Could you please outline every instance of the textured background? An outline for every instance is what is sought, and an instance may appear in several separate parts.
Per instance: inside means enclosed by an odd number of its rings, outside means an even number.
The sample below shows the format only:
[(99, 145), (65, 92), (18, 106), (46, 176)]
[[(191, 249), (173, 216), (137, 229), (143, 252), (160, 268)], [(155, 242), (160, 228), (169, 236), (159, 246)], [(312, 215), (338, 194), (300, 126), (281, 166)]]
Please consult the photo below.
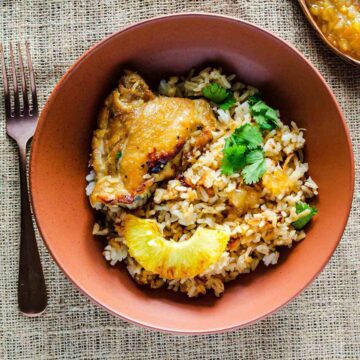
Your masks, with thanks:
[[(278, 313), (248, 328), (220, 335), (188, 337), (167, 335), (142, 329), (115, 318), (93, 305), (75, 289), (54, 264), (41, 241), (39, 245), (50, 298), (46, 313), (38, 318), (31, 319), (21, 316), (18, 311), (16, 295), (19, 241), (19, 184), (16, 147), (5, 135), (4, 107), (1, 100), (0, 108), (0, 359), (198, 359), (360, 359), (360, 353), (359, 265), (360, 253), (360, 198), (358, 177), (352, 213), (344, 236), (332, 260), (312, 286)], [(1, 1), (0, 28), (0, 40), (7, 44), (9, 40), (30, 39), (37, 77), (40, 105), (44, 103), (54, 85), (70, 65), (89, 47), (107, 35), (131, 23), (162, 14), (190, 11), (203, 11), (231, 15), (250, 21), (272, 31), (299, 49), (321, 72), (332, 88), (340, 103), (350, 128), (357, 165), (359, 161), (360, 125), (360, 71), (344, 63), (323, 46), (306, 22), (294, 0), (226, 0), (182, 1), (160, 0), (143, 1), (131, 0), (101, 1), (32, 0), (24, 1)]]

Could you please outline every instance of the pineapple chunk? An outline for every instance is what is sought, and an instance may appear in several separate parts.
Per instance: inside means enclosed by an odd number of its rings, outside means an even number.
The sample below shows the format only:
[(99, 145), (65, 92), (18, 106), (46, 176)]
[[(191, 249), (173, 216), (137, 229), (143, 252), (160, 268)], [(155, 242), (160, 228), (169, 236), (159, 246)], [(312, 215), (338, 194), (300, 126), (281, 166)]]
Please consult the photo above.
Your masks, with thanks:
[(227, 243), (229, 239), (229, 235), (222, 231), (199, 228), (194, 233), (191, 238), (185, 241), (179, 242), (163, 238), (156, 222), (138, 218), (132, 215), (127, 215), (125, 219), (124, 234), (125, 242), (128, 247), (129, 253), (139, 264), (147, 270), (157, 274), (166, 279), (177, 279), (192, 278), (204, 272), (208, 267), (217, 262), (222, 253), (225, 251)]
[(285, 172), (284, 170), (277, 169), (272, 173), (265, 173), (262, 179), (262, 182), (265, 188), (271, 193), (276, 196), (283, 194), (285, 194), (293, 190), (295, 186), (295, 182), (289, 178), (289, 177)]
[(229, 198), (230, 202), (236, 209), (239, 214), (245, 212), (248, 208), (252, 208), (259, 204), (260, 198), (260, 193), (250, 187), (243, 187), (245, 188), (240, 188), (235, 190), (229, 194)]

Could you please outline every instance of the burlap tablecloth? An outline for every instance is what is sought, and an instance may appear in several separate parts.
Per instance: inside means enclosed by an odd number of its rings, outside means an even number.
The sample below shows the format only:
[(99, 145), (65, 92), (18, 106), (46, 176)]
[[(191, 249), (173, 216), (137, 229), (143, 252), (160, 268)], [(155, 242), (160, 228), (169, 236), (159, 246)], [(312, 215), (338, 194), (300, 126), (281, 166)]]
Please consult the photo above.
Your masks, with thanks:
[[(360, 251), (360, 211), (359, 176), (351, 215), (345, 234), (333, 258), (318, 279), (301, 295), (278, 313), (248, 328), (220, 335), (188, 337), (168, 335), (143, 329), (111, 316), (91, 303), (74, 288), (55, 265), (40, 239), (39, 244), (49, 295), (49, 303), (46, 313), (38, 318), (24, 318), (17, 310), (17, 284), (19, 241), (19, 181), (16, 149), (12, 141), (5, 136), (5, 124), (2, 88), (0, 94), (0, 294), (0, 359), (241, 359), (360, 359), (360, 278), (359, 273)], [(357, 164), (359, 159), (360, 127), (360, 71), (342, 62), (323, 45), (306, 22), (295, 0), (222, 0), (188, 1), (135, 0), (97, 1), (35, 0), (23, 1), (1, 1), (0, 28), (0, 40), (6, 43), (10, 40), (30, 39), (38, 86), (40, 104), (43, 105), (55, 83), (80, 54), (105, 36), (133, 22), (163, 14), (190, 11), (205, 11), (235, 16), (265, 27), (297, 47), (321, 72), (332, 88), (344, 112), (351, 133)]]

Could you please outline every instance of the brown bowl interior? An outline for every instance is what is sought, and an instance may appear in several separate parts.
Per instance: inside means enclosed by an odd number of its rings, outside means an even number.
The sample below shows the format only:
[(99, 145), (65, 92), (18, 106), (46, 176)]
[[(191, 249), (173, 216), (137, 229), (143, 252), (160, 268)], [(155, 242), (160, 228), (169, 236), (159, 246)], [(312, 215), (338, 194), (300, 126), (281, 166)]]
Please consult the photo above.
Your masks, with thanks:
[[(60, 267), (82, 292), (112, 313), (139, 324), (167, 331), (194, 333), (219, 331), (245, 325), (264, 317), (289, 301), (314, 279), (331, 256), (344, 230), (351, 203), (353, 184), (353, 169), (351, 147), (347, 131), (335, 99), (318, 73), (299, 53), (277, 38), (261, 29), (234, 19), (210, 15), (191, 14), (160, 18), (135, 25), (106, 39), (87, 52), (68, 72), (59, 83), (50, 97), (42, 114), (33, 144), (30, 170), (31, 190), (36, 218), (42, 235), (52, 255)], [(94, 217), (84, 192), (92, 132), (96, 124), (97, 113), (105, 97), (115, 86), (124, 68), (130, 67), (138, 71), (153, 84), (168, 74), (183, 74), (194, 66), (198, 67), (207, 64), (221, 64), (227, 71), (236, 73), (241, 80), (259, 88), (273, 105), (281, 110), (283, 119), (293, 120), (306, 129), (306, 156), (310, 166), (310, 173), (321, 189), (317, 202), (319, 215), (308, 231), (307, 238), (285, 254), (277, 266), (242, 276), (230, 285), (221, 300), (211, 296), (198, 299), (188, 299), (184, 296), (165, 291), (152, 291), (137, 287), (123, 268), (110, 268), (101, 256), (102, 244), (91, 235)]]

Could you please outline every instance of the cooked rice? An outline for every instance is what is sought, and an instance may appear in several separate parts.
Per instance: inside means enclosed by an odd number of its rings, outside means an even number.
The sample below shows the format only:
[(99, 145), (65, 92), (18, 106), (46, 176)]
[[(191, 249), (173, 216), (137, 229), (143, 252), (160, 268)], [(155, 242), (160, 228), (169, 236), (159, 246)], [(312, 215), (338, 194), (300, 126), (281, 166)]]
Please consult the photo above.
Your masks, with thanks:
[[(258, 195), (257, 201), (250, 206), (244, 213), (236, 213), (229, 203), (232, 193), (244, 183), (239, 173), (228, 176), (221, 173), (220, 166), (225, 139), (236, 127), (253, 121), (251, 115), (247, 98), (257, 92), (255, 88), (236, 82), (234, 75), (226, 76), (218, 69), (207, 68), (195, 76), (193, 71), (185, 78), (174, 77), (160, 82), (159, 93), (166, 96), (189, 97), (201, 96), (203, 88), (211, 82), (216, 82), (226, 88), (231, 88), (237, 101), (236, 105), (229, 110), (222, 110), (214, 106), (214, 112), (218, 120), (216, 129), (213, 133), (213, 139), (204, 152), (197, 151), (190, 161), (191, 166), (183, 173), (181, 178), (171, 180), (161, 185), (147, 203), (138, 209), (132, 211), (135, 215), (158, 221), (164, 237), (178, 241), (184, 241), (192, 235), (198, 226), (225, 231), (230, 235), (230, 240), (227, 248), (218, 261), (197, 277), (178, 280), (166, 280), (142, 268), (128, 253), (123, 237), (114, 230), (114, 224), (121, 225), (128, 210), (114, 206), (103, 210), (106, 216), (105, 224), (95, 224), (93, 233), (107, 237), (107, 244), (103, 253), (105, 258), (113, 266), (124, 260), (130, 275), (139, 283), (154, 288), (165, 286), (169, 289), (186, 293), (190, 297), (195, 297), (212, 290), (218, 297), (224, 292), (224, 283), (233, 280), (239, 275), (255, 270), (261, 261), (267, 266), (276, 264), (279, 257), (278, 247), (283, 246), (291, 247), (293, 243), (305, 239), (305, 231), (297, 231), (291, 224), (305, 214), (295, 214), (295, 204), (317, 195), (317, 186), (311, 177), (307, 176), (308, 164), (303, 162), (303, 155), (301, 150), (304, 146), (303, 129), (299, 129), (293, 121), (290, 125), (281, 124), (279, 128), (268, 133), (264, 139), (263, 147), (266, 157), (267, 173), (263, 176), (269, 176), (269, 186), (264, 186), (261, 181), (251, 187)], [(292, 188), (274, 189), (270, 177), (280, 171), (284, 172), (293, 184)], [(90, 195), (94, 187), (95, 175), (92, 170), (87, 177), (88, 185), (85, 192)], [(97, 205), (98, 210), (103, 206)]]

